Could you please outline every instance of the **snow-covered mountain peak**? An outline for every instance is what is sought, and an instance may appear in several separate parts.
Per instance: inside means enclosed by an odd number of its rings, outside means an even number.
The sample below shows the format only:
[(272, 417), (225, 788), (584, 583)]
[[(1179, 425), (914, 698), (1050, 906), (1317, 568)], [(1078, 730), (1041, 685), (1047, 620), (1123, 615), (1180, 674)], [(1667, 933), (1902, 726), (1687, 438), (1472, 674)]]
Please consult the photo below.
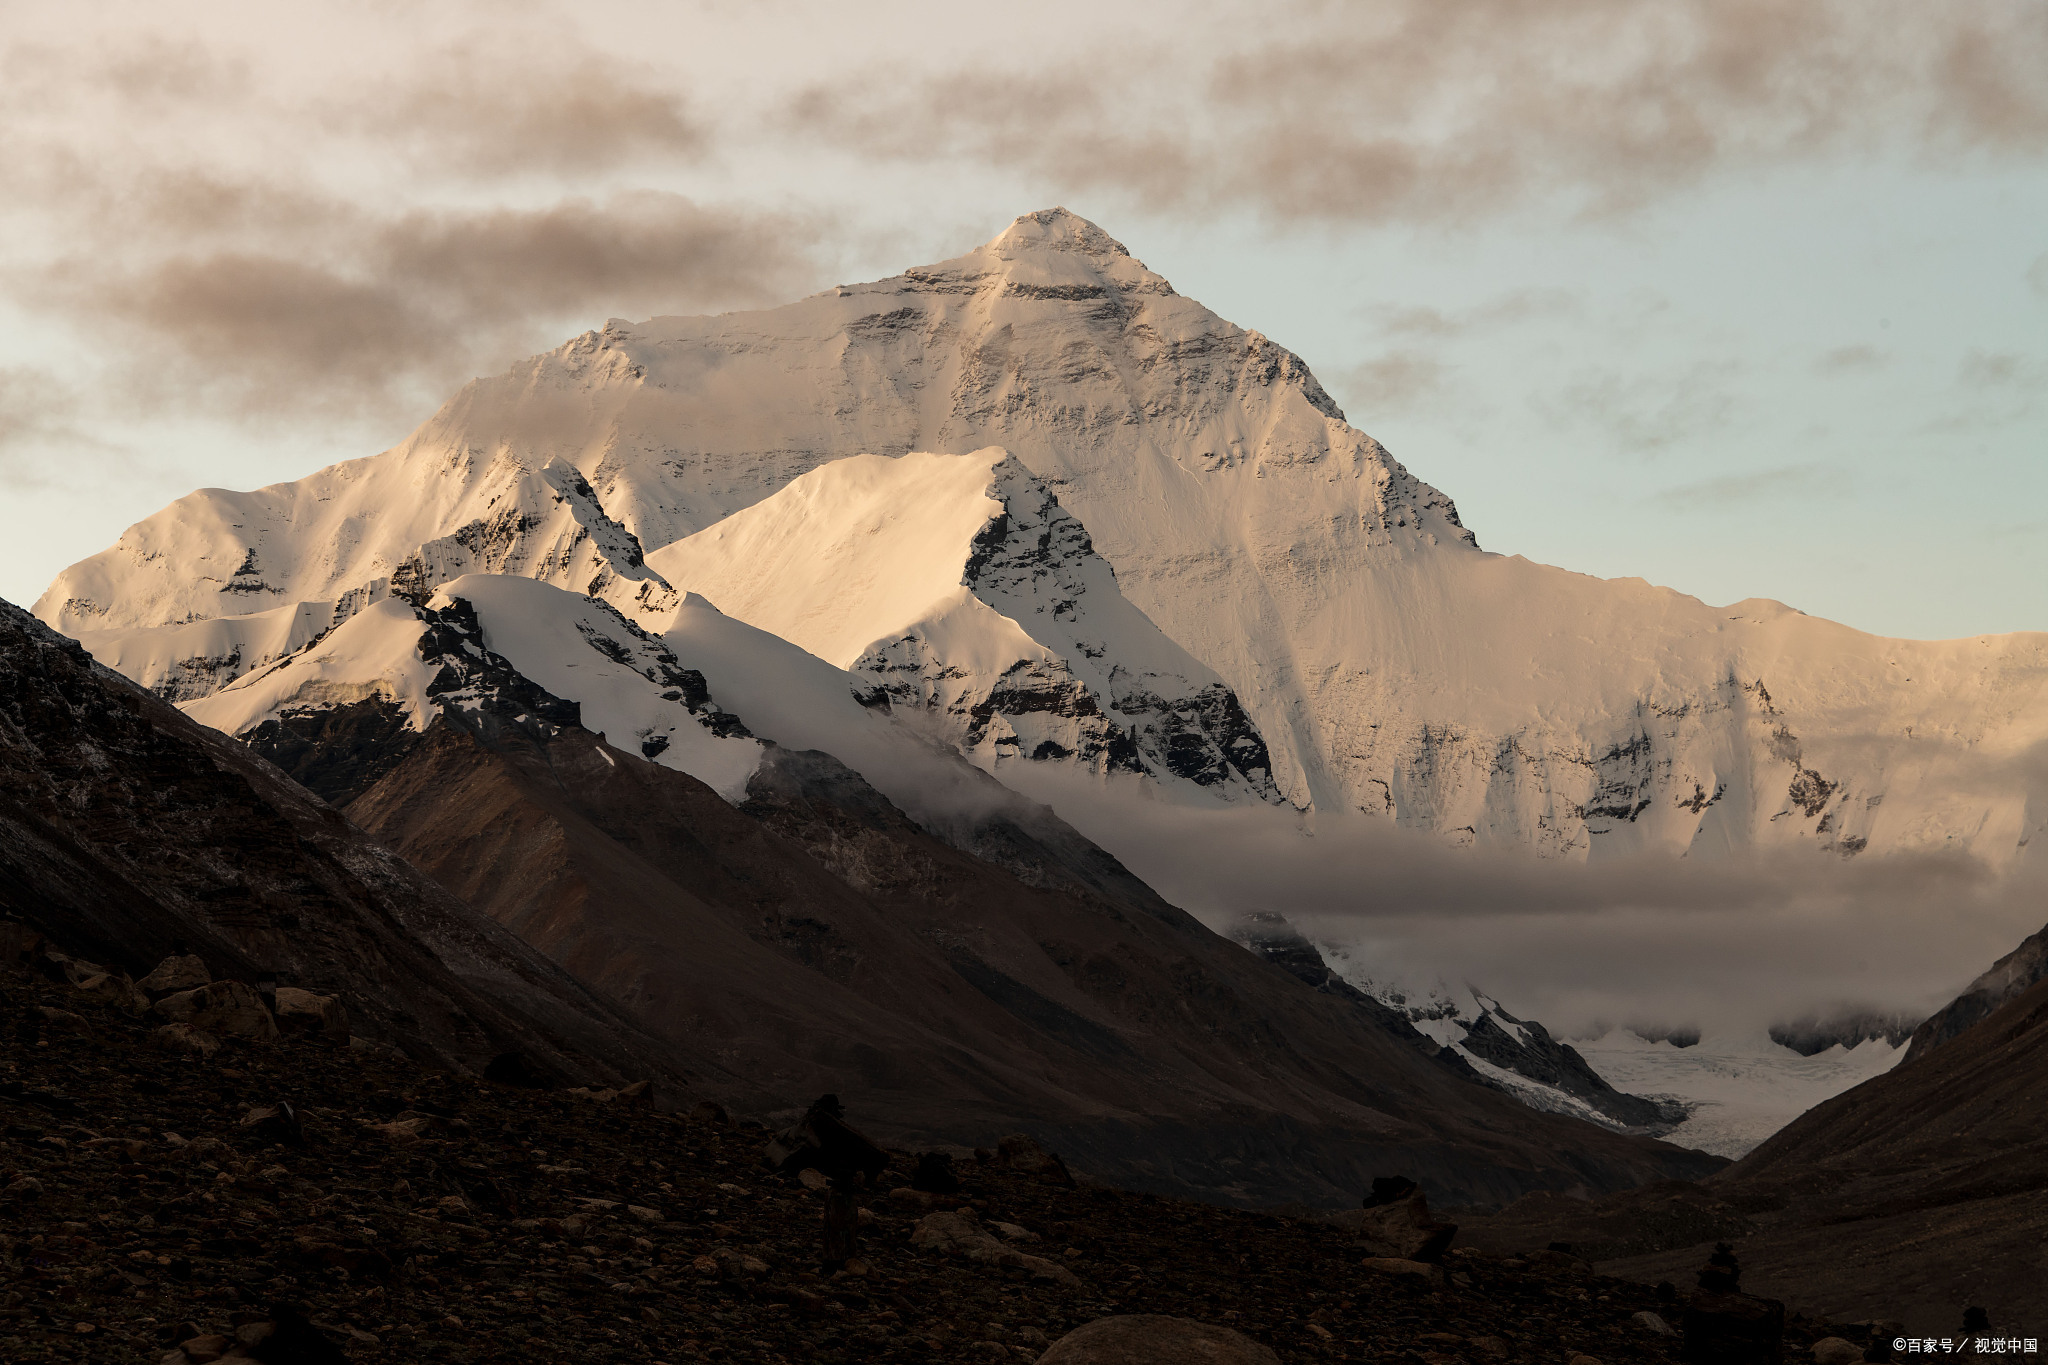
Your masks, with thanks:
[(580, 725), (606, 736), (614, 746), (699, 777), (735, 801), (760, 762), (760, 747), (740, 720), (713, 700), (702, 675), (684, 665), (672, 647), (633, 624), (607, 603), (521, 576), (468, 574), (444, 585), (419, 604), (394, 596), (374, 604), (299, 649), (184, 707), (196, 720), (254, 743), (273, 758), (288, 756), (294, 729), (333, 732), (338, 711), (386, 736), (402, 730), (420, 734), (443, 715), (463, 718), (465, 724)]
[[(1515, 845), (1570, 858), (1646, 852), (1721, 854), (1798, 844), (1839, 856), (1890, 848), (1962, 848), (2001, 863), (2042, 842), (2048, 798), (2021, 758), (2048, 737), (2048, 636), (1934, 644), (1877, 640), (1767, 601), (1713, 607), (1637, 580), (1605, 581), (1479, 551), (1450, 502), (1347, 421), (1297, 355), (1180, 294), (1087, 220), (1051, 209), (1026, 216), (966, 255), (770, 310), (609, 325), (465, 389), (394, 451), (250, 494), (202, 491), (131, 529), (119, 545), (60, 574), (36, 612), (186, 697), (204, 694), (389, 592), (416, 596), (461, 573), (514, 573), (607, 599), (643, 622), (674, 608), (667, 580), (648, 560), (840, 459), (1003, 448), (1079, 526), (1119, 596), (1233, 697), (1269, 756), (1271, 782), (1297, 807), (1371, 814), (1463, 844)], [(1079, 672), (1091, 638), (1034, 634), (1024, 618), (1060, 620), (1039, 576), (1026, 594), (1048, 611), (1002, 605), (992, 577), (969, 589), (954, 577), (958, 610), (1006, 620)], [(903, 678), (982, 670), (946, 652), (998, 638), (984, 630), (940, 633), (935, 615), (911, 604), (924, 629)], [(148, 643), (128, 637), (137, 627), (176, 633)], [(1026, 524), (1023, 499), (1004, 498), (1015, 526)], [(725, 611), (733, 590), (697, 587)]]
[[(1075, 764), (1095, 774), (1148, 774), (1171, 788), (1192, 788), (1213, 796), (1279, 800), (1265, 744), (1231, 690), (1127, 601), (1085, 529), (1031, 471), (999, 446), (964, 455), (854, 456), (810, 471), (760, 503), (654, 553), (649, 562), (681, 590), (871, 681), (899, 712), (923, 718), (944, 738), (992, 770), (1018, 760)], [(644, 611), (647, 622), (666, 629), (677, 613)]]
[(1130, 257), (1128, 249), (1096, 224), (1061, 206), (1022, 215), (981, 249), (987, 253), (1008, 258), (1036, 251), (1068, 252), (1103, 258)]

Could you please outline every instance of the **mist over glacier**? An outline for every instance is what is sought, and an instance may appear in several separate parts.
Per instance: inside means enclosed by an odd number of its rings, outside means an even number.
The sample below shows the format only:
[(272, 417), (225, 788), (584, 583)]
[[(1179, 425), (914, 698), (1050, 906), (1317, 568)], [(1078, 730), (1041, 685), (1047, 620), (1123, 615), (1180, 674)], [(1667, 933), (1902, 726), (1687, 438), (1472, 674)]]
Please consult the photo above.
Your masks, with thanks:
[(2048, 880), (2031, 867), (1998, 868), (1961, 853), (1896, 853), (1877, 861), (1817, 859), (1805, 850), (1762, 850), (1742, 860), (1676, 860), (1651, 854), (1580, 863), (1448, 846), (1434, 835), (1343, 812), (1306, 814), (1251, 807), (1193, 809), (1143, 797), (1135, 785), (1081, 783), (1054, 772), (1005, 773), (1004, 780), (1082, 828), (1166, 896), (1222, 931), (1249, 911), (1278, 910), (1312, 939), (1345, 950), (1357, 970), (1386, 985), (1424, 992), (1439, 981), (1477, 983), (1566, 1037), (1639, 1024), (1751, 1033), (1818, 1011), (1873, 1009), (1924, 1015), (1948, 1000), (1989, 962), (2040, 926), (2048, 901)]

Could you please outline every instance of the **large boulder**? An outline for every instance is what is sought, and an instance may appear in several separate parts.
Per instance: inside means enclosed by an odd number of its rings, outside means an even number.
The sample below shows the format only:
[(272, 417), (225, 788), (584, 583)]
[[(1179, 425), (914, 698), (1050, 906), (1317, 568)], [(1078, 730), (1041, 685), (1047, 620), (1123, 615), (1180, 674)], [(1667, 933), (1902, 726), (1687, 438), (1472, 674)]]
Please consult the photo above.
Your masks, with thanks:
[(1431, 1214), (1421, 1188), (1404, 1177), (1375, 1178), (1372, 1192), (1367, 1196), (1356, 1224), (1364, 1251), (1370, 1256), (1426, 1263), (1439, 1262), (1457, 1233), (1456, 1225), (1436, 1220)]
[(1021, 1133), (1004, 1136), (999, 1140), (995, 1156), (998, 1163), (1011, 1169), (1054, 1183), (1072, 1185), (1074, 1181), (1063, 1160), (1055, 1153), (1049, 1152), (1030, 1136)]
[(153, 1008), (168, 1020), (220, 1036), (269, 1040), (278, 1037), (277, 1025), (261, 996), (253, 987), (241, 982), (222, 981), (167, 996), (157, 1002)]
[(1123, 1315), (1099, 1319), (1074, 1330), (1056, 1341), (1039, 1359), (1038, 1365), (1280, 1365), (1275, 1351), (1229, 1328), (1163, 1315)]
[(120, 1008), (140, 1014), (149, 1008), (150, 1000), (126, 974), (101, 973), (85, 977), (76, 983), (79, 990), (97, 997)]
[(1073, 1288), (1079, 1288), (1082, 1282), (1067, 1268), (1047, 1259), (1020, 1252), (981, 1225), (970, 1211), (936, 1211), (921, 1218), (911, 1234), (912, 1246), (958, 1256), (980, 1263), (1026, 1270), (1035, 1278), (1052, 1281)]
[(151, 972), (136, 983), (139, 988), (154, 997), (193, 990), (208, 985), (212, 980), (202, 959), (196, 955), (175, 955), (160, 962)]
[(281, 1031), (312, 1034), (339, 1043), (346, 1043), (350, 1037), (350, 1024), (347, 1009), (338, 997), (318, 994), (299, 988), (280, 986), (275, 993), (275, 1021)]

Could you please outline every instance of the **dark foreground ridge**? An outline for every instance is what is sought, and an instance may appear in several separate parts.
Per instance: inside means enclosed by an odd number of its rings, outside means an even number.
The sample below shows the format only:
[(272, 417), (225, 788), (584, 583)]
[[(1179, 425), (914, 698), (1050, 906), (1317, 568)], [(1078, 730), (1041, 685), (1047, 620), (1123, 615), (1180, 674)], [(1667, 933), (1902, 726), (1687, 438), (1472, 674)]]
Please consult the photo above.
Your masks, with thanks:
[(0, 1351), (8, 1362), (81, 1361), (625, 1362), (1035, 1361), (1063, 1334), (1106, 1317), (1154, 1313), (1229, 1329), (1291, 1360), (1384, 1360), (1433, 1365), (1592, 1356), (1603, 1365), (1676, 1361), (1679, 1347), (1634, 1315), (1683, 1311), (1648, 1287), (1599, 1278), (1576, 1257), (1552, 1251), (1507, 1259), (1453, 1250), (1435, 1267), (1395, 1259), (1369, 1269), (1359, 1229), (1148, 1196), (1076, 1182), (1028, 1140), (952, 1160), (956, 1195), (917, 1193), (908, 1184), (944, 1186), (947, 1163), (890, 1151), (887, 1169), (858, 1192), (859, 1244), (840, 1273), (821, 1266), (828, 1191), (816, 1170), (779, 1175), (764, 1163), (770, 1134), (705, 1107), (688, 1118), (656, 1110), (649, 1091), (541, 1091), (430, 1070), (307, 1028), (266, 1043), (228, 1035), (210, 1055), (175, 1049), (138, 1005), (8, 964), (0, 970)]

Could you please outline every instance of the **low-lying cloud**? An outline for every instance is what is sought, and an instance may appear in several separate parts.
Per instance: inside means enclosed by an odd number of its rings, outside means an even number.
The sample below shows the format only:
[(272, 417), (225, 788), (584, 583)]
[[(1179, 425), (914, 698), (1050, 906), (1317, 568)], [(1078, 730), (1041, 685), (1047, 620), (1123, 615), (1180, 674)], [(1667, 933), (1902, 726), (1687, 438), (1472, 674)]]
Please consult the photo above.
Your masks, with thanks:
[(1318, 815), (1312, 823), (1266, 808), (1198, 811), (1079, 787), (1037, 791), (1168, 898), (1221, 929), (1250, 909), (1279, 911), (1314, 938), (1342, 946), (1374, 978), (1415, 988), (1468, 982), (1499, 996), (1509, 1009), (1573, 1032), (1607, 1024), (1701, 1025), (1712, 1031), (1755, 1031), (1805, 1015), (1864, 1008), (1924, 1015), (1952, 998), (1968, 981), (2048, 920), (2048, 886), (2037, 872), (2003, 872), (1962, 854), (1903, 853), (1846, 860), (1805, 847), (1746, 855), (1741, 861), (1702, 862), (1655, 854), (1586, 863), (1545, 860), (1520, 851), (1453, 848), (1433, 836), (1362, 816)]

